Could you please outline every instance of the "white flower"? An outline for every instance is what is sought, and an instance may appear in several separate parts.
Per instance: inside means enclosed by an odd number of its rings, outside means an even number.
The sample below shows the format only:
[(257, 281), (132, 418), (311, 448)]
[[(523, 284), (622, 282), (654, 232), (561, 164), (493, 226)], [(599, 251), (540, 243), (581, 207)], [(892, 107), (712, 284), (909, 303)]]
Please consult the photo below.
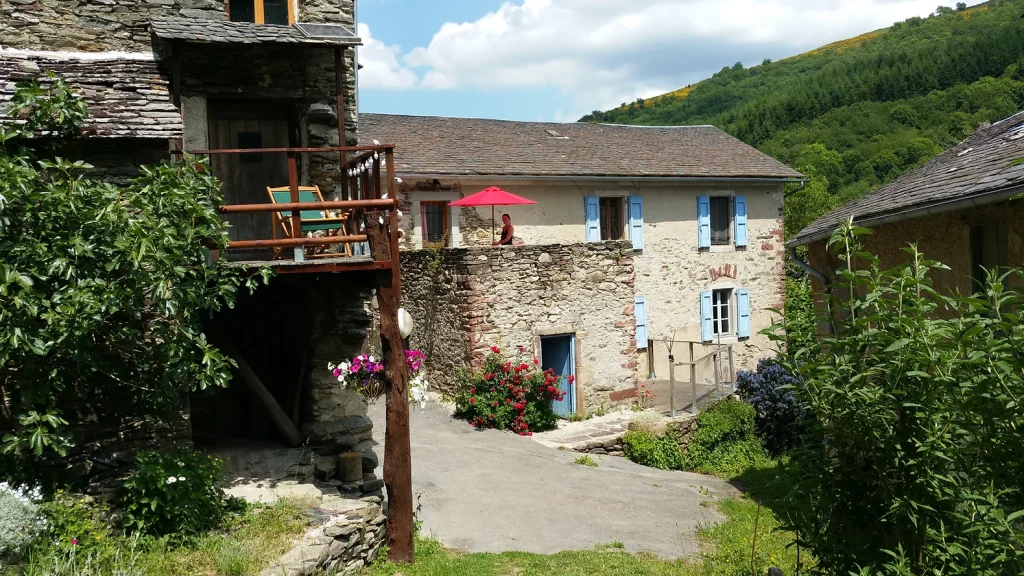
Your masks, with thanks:
[(382, 226), (384, 224), (384, 220), (383, 217), (379, 217), (379, 222)]
[(375, 362), (375, 359), (372, 355), (368, 357), (368, 361), (371, 362)]
[(186, 481), (186, 478), (182, 476), (180, 476), (176, 479), (180, 482), (182, 482)]
[(173, 483), (177, 482), (177, 478), (173, 476), (171, 476), (166, 480), (166, 484), (170, 485), (171, 484), (175, 484)]
[(337, 366), (332, 363), (328, 363), (327, 368), (328, 366), (328, 369), (333, 371)]

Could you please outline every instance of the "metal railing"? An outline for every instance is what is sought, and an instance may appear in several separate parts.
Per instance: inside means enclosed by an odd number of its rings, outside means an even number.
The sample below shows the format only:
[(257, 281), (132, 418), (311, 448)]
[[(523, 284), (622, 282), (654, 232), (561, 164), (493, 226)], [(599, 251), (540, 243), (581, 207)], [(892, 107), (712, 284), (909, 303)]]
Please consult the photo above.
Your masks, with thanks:
[[(735, 352), (733, 343), (708, 343), (689, 341), (653, 340), (648, 342), (649, 379), (643, 383), (653, 395), (650, 406), (675, 416), (679, 410), (688, 410), (695, 416), (701, 408), (730, 395), (735, 391), (736, 374), (735, 369)], [(683, 354), (682, 359), (677, 356), (678, 352)]]

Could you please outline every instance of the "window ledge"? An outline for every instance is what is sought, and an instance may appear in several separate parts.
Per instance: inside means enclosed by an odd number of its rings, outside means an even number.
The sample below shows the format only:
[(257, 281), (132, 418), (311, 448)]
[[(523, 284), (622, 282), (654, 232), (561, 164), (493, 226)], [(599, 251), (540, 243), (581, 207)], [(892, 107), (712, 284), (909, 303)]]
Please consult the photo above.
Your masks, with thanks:
[(732, 252), (736, 251), (736, 247), (731, 244), (725, 245), (713, 245), (706, 250), (711, 253), (719, 253)]
[(716, 335), (710, 342), (706, 342), (703, 344), (710, 344), (714, 345), (719, 344), (735, 344), (740, 342), (740, 340), (737, 336), (733, 335), (725, 336), (720, 338)]

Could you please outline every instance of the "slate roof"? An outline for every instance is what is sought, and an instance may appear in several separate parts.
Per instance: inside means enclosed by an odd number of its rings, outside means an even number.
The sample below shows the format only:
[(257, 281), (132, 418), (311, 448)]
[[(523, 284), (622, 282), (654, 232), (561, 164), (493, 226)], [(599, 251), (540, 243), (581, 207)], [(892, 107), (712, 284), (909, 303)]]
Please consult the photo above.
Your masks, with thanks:
[(801, 174), (720, 130), (709, 126), (681, 127), (646, 127), (577, 123), (549, 123), (391, 115), (360, 113), (359, 134), (363, 145), (376, 140), (396, 146), (397, 173), (402, 174), (448, 176), (463, 175), (564, 177), (680, 178), (684, 177), (794, 179), (803, 178)]
[(978, 203), (999, 201), (1006, 198), (992, 196), (1024, 185), (1024, 165), (1010, 166), (1013, 161), (1024, 157), (1024, 111), (980, 130), (958, 145), (943, 153), (925, 165), (906, 174), (892, 182), (823, 216), (803, 230), (788, 243), (793, 246), (803, 245), (830, 235), (839, 221), (854, 217), (855, 222), (866, 223), (905, 212), (928, 208), (954, 201), (976, 198)]
[[(45, 71), (52, 71), (69, 83), (72, 89), (86, 100), (90, 113), (84, 124), (83, 133), (87, 136), (110, 138), (117, 137), (169, 139), (182, 137), (183, 128), (181, 116), (171, 101), (168, 83), (161, 75), (153, 59), (127, 58), (116, 54), (106, 58), (101, 55), (76, 56), (69, 53), (28, 52), (0, 49), (0, 122), (11, 119), (6, 114), (17, 82), (38, 78), (45, 83)], [(38, 66), (39, 72), (32, 71), (33, 65)]]
[(361, 44), (361, 39), (349, 30), (345, 29), (348, 35), (340, 38), (310, 38), (293, 26), (258, 24), (243, 22), (233, 22), (225, 20), (198, 20), (186, 18), (163, 18), (152, 20), (151, 31), (154, 36), (164, 39), (174, 39), (202, 43), (253, 44), (319, 44), (352, 46)]

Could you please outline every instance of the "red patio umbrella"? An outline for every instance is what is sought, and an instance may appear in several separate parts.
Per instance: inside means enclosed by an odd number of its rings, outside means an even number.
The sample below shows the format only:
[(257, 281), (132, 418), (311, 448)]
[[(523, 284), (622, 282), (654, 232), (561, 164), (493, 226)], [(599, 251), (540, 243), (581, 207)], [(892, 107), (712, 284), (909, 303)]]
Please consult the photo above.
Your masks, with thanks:
[(497, 187), (490, 187), (485, 190), (449, 204), (449, 206), (465, 207), (492, 206), (492, 239), (494, 234), (494, 206), (499, 205), (505, 206), (510, 205), (535, 205), (537, 202), (512, 194)]

